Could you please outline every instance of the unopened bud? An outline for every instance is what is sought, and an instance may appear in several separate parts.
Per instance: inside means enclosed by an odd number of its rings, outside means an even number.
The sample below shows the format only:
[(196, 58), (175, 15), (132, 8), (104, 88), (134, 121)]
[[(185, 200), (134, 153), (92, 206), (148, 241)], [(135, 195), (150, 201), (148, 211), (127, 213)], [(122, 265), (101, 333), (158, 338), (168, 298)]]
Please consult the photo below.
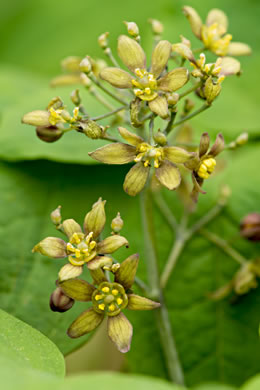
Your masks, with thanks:
[(69, 112), (65, 110), (62, 110), (61, 114), (60, 112), (60, 115), (65, 122), (70, 122), (72, 118)]
[(61, 206), (59, 206), (54, 210), (52, 211), (50, 215), (51, 219), (51, 220), (56, 226), (60, 224), (62, 220), (61, 213)]
[(119, 212), (118, 212), (116, 217), (112, 220), (111, 225), (111, 227), (114, 233), (116, 233), (116, 234), (120, 232), (123, 227), (124, 223), (121, 217)]
[(87, 75), (83, 73), (81, 73), (80, 76), (80, 80), (84, 87), (89, 88), (91, 87), (92, 83), (88, 76)]
[(73, 56), (69, 56), (62, 60), (61, 65), (63, 70), (71, 72), (79, 72), (79, 66), (82, 59), (81, 57)]
[(55, 110), (62, 108), (64, 105), (63, 101), (62, 100), (59, 96), (55, 96), (55, 98), (54, 96), (48, 104), (47, 109), (47, 110), (51, 110), (49, 109), (52, 108)]
[(206, 98), (208, 104), (212, 104), (212, 103), (215, 99), (220, 93), (221, 91), (221, 87), (220, 83), (215, 83), (212, 79), (210, 76), (206, 81), (204, 89), (204, 94)]
[(81, 98), (79, 93), (79, 89), (74, 89), (76, 90), (73, 90), (70, 96), (72, 102), (75, 106), (79, 106), (81, 103)]
[(236, 142), (236, 144), (240, 146), (246, 144), (248, 141), (248, 137), (249, 137), (247, 132), (243, 132), (245, 133), (241, 133), (237, 138), (235, 142)]
[(191, 112), (194, 108), (195, 107), (195, 103), (190, 99), (186, 99), (184, 105), (184, 110), (185, 114), (187, 114)]
[(178, 103), (179, 99), (179, 94), (174, 92), (175, 93), (167, 93), (166, 97), (167, 99), (167, 100), (169, 106), (174, 106)]
[(220, 193), (219, 200), (218, 198), (218, 203), (223, 206), (226, 205), (228, 199), (231, 195), (232, 193), (231, 188), (227, 185), (223, 185), (221, 188)]
[(240, 270), (236, 273), (234, 280), (234, 288), (235, 292), (239, 295), (243, 295), (247, 293), (252, 289), (256, 288), (258, 285), (254, 272), (252, 272), (251, 267), (251, 262), (247, 262), (246, 264), (242, 266)]
[(164, 28), (162, 23), (159, 21), (155, 19), (150, 19), (148, 20), (152, 27), (152, 30), (155, 35), (159, 35), (163, 33)]
[(56, 77), (51, 80), (50, 85), (52, 87), (67, 86), (71, 85), (80, 84), (81, 83), (80, 74), (78, 73), (70, 73), (62, 75)]
[(167, 138), (165, 134), (159, 130), (154, 136), (154, 138), (153, 136), (155, 142), (161, 146), (165, 146), (167, 143)]
[(240, 232), (241, 236), (251, 241), (260, 241), (260, 213), (256, 212), (253, 212), (244, 217), (241, 222), (240, 227)]
[(50, 307), (52, 311), (57, 312), (65, 312), (69, 310), (73, 305), (74, 304), (74, 300), (65, 295), (60, 287), (59, 287), (54, 290), (50, 297)]
[(98, 39), (98, 43), (99, 45), (102, 49), (106, 49), (108, 46), (108, 39), (107, 39), (109, 35), (109, 32), (104, 32), (106, 33), (101, 34)]
[(190, 61), (191, 62), (195, 63), (196, 61), (194, 56), (190, 48), (186, 45), (182, 43), (177, 43), (179, 44), (173, 44), (172, 47), (172, 51), (179, 54), (180, 55), (184, 58)]
[(139, 36), (139, 29), (136, 23), (134, 22), (126, 22), (125, 20), (124, 24), (126, 25), (127, 29), (127, 30), (129, 34), (130, 35), (135, 38)]
[(185, 45), (190, 48), (191, 46), (191, 44), (190, 40), (189, 40), (185, 37), (182, 35), (180, 35), (181, 41), (181, 43)]
[(27, 124), (34, 126), (46, 126), (50, 125), (49, 119), (50, 115), (51, 114), (47, 111), (39, 110), (35, 110), (24, 115), (22, 119), (22, 123)]
[(85, 121), (80, 123), (80, 131), (82, 132), (88, 137), (92, 139), (98, 139), (102, 137), (102, 127), (97, 124), (96, 122), (89, 119)]
[(80, 63), (80, 71), (84, 72), (84, 73), (88, 74), (92, 71), (92, 67), (90, 59), (87, 57), (85, 57)]
[(120, 263), (116, 263), (112, 265), (111, 270), (112, 273), (116, 273), (120, 268)]
[(60, 139), (62, 137), (63, 133), (63, 131), (59, 128), (56, 126), (48, 125), (50, 126), (38, 126), (36, 129), (36, 133), (39, 139), (40, 139), (45, 142), (51, 143), (56, 141)]

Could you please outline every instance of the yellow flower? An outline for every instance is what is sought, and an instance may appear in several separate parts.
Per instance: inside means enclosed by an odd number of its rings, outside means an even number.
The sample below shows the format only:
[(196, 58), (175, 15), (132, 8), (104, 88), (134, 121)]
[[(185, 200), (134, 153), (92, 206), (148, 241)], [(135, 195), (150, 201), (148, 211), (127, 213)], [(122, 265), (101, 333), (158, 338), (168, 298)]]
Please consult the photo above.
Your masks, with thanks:
[(107, 315), (108, 319), (107, 327), (109, 336), (121, 353), (129, 352), (133, 331), (132, 325), (121, 311), (125, 308), (138, 311), (143, 310), (152, 310), (158, 308), (160, 304), (144, 297), (133, 294), (130, 289), (133, 285), (139, 259), (139, 255), (135, 254), (124, 260), (115, 274), (114, 282), (108, 281), (102, 270), (102, 277), (99, 272), (98, 280), (93, 280), (97, 287), (83, 280), (77, 279), (60, 282), (59, 286), (64, 294), (72, 300), (88, 302), (92, 301), (92, 307), (81, 314), (71, 325), (68, 330), (68, 335), (72, 338), (78, 338), (96, 329)]
[(141, 100), (147, 101), (150, 109), (156, 114), (165, 119), (168, 115), (168, 103), (165, 94), (174, 92), (180, 88), (188, 81), (189, 76), (187, 68), (177, 68), (165, 74), (164, 72), (171, 54), (172, 47), (170, 43), (165, 40), (159, 41), (152, 53), (151, 68), (148, 70), (146, 66), (146, 56), (141, 46), (135, 40), (123, 35), (118, 39), (118, 54), (125, 66), (131, 71), (133, 75), (119, 68), (113, 67), (108, 67), (101, 70), (100, 77), (115, 87), (122, 89), (133, 89), (134, 94)]
[(100, 242), (99, 237), (105, 226), (106, 218), (104, 206), (105, 202), (100, 199), (92, 206), (92, 210), (86, 214), (84, 221), (84, 233), (81, 227), (75, 220), (71, 219), (64, 220), (59, 226), (59, 230), (63, 231), (69, 240), (68, 242), (56, 237), (48, 237), (39, 242), (33, 249), (33, 252), (39, 252), (46, 256), (54, 258), (68, 258), (69, 263), (62, 267), (59, 273), (59, 280), (64, 280), (74, 278), (80, 275), (83, 271), (84, 263), (90, 270), (94, 270), (104, 266), (111, 266), (113, 261), (111, 257), (107, 256), (123, 246), (127, 246), (128, 242), (125, 237), (118, 235), (111, 235)]
[(120, 142), (107, 145), (96, 150), (96, 151), (89, 153), (90, 156), (98, 161), (108, 164), (125, 164), (131, 162), (135, 162), (136, 163), (130, 170), (126, 176), (124, 183), (124, 189), (129, 195), (134, 196), (140, 192), (144, 187), (148, 178), (150, 169), (153, 163), (156, 176), (161, 184), (171, 190), (177, 189), (181, 181), (181, 178), (179, 170), (175, 164), (188, 162), (187, 161), (194, 155), (181, 148), (173, 146), (165, 146), (151, 145), (142, 138), (128, 131), (127, 129), (120, 127), (119, 131), (121, 135), (129, 144), (121, 143)]
[(189, 22), (191, 26), (193, 32), (197, 38), (201, 40), (206, 48), (211, 51), (215, 54), (219, 56), (236, 56), (247, 55), (251, 54), (251, 48), (247, 44), (238, 42), (231, 42), (232, 38), (232, 34), (227, 34), (228, 23), (228, 19), (224, 12), (218, 9), (213, 9), (208, 13), (205, 24), (203, 24), (201, 19), (197, 12), (193, 8), (189, 6), (184, 6), (183, 11)]

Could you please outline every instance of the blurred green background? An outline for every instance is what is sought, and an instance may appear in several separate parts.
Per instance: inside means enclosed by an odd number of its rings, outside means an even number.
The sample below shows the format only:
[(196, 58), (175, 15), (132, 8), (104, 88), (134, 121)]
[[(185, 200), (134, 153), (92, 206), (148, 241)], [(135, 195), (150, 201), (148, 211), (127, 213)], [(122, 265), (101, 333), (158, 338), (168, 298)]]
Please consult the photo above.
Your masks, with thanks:
[[(209, 10), (216, 7), (223, 9), (228, 15), (234, 41), (246, 42), (253, 48), (252, 57), (241, 59), (243, 73), (240, 79), (234, 77), (224, 81), (223, 91), (212, 109), (192, 121), (198, 134), (210, 130), (213, 135), (223, 130), (228, 141), (245, 130), (252, 135), (259, 135), (259, 103), (260, 31), (259, 27), (260, 0), (221, 0), (217, 1), (191, 0), (187, 2), (182, 0), (162, 0), (158, 2), (147, 0), (118, 1), (60, 0), (2, 0), (0, 6), (1, 65), (0, 63), (0, 158), (4, 161), (1, 165), (1, 217), (0, 241), (4, 246), (6, 241), (4, 228), (19, 215), (19, 220), (11, 230), (22, 232), (19, 238), (20, 249), (14, 248), (11, 253), (14, 264), (22, 276), (19, 283), (15, 283), (16, 273), (8, 270), (8, 283), (1, 280), (0, 289), (4, 309), (33, 324), (55, 341), (64, 352), (70, 351), (78, 345), (71, 347), (64, 338), (63, 332), (70, 321), (69, 316), (64, 319), (62, 332), (54, 332), (59, 319), (47, 311), (47, 301), (53, 281), (48, 281), (42, 295), (39, 282), (32, 279), (25, 292), (20, 293), (23, 283), (27, 283), (26, 257), (36, 240), (41, 239), (44, 233), (51, 234), (48, 213), (59, 202), (67, 206), (65, 217), (82, 217), (101, 191), (113, 203), (108, 216), (113, 216), (119, 203), (130, 221), (129, 232), (133, 239), (133, 250), (140, 251), (141, 239), (135, 240), (132, 227), (138, 225), (137, 201), (128, 199), (121, 191), (121, 185), (126, 169), (116, 168), (106, 169), (48, 163), (44, 161), (18, 164), (5, 163), (23, 160), (48, 159), (58, 162), (85, 164), (94, 164), (87, 156), (88, 151), (96, 148), (97, 143), (75, 134), (68, 134), (55, 144), (46, 144), (37, 139), (33, 129), (20, 123), (20, 119), (25, 112), (44, 108), (53, 96), (60, 94), (68, 105), (71, 88), (53, 90), (48, 86), (51, 79), (60, 73), (60, 60), (70, 55), (104, 57), (97, 43), (98, 35), (109, 30), (111, 46), (115, 51), (117, 36), (126, 32), (122, 21), (134, 21), (139, 25), (143, 45), (151, 54), (152, 43), (148, 18), (160, 19), (165, 25), (164, 37), (174, 43), (178, 42), (180, 34), (192, 40), (194, 47), (200, 47), (200, 42), (193, 38), (189, 25), (181, 11), (182, 5), (190, 5), (196, 8), (204, 20)], [(204, 321), (204, 310), (185, 316), (178, 308), (178, 304), (172, 303), (173, 317), (182, 349), (181, 353), (189, 375), (188, 382), (197, 384), (203, 371), (207, 380), (219, 378), (214, 358), (208, 364), (204, 361), (206, 353), (200, 345), (196, 345), (189, 358), (187, 340), (182, 321), (189, 321), (193, 314)], [(81, 371), (87, 369), (120, 369), (123, 359), (106, 340), (105, 331), (101, 329), (80, 354), (69, 357), (69, 372)], [(161, 350), (156, 351), (157, 360), (152, 356), (156, 337), (151, 329), (149, 336), (153, 342), (141, 349), (142, 331), (136, 335), (130, 366), (136, 371), (163, 376), (165, 368), (161, 362)], [(233, 184), (237, 191), (236, 200), (232, 206), (231, 214), (237, 220), (255, 205), (247, 193), (255, 193), (251, 179), (251, 186)], [(237, 369), (243, 358), (238, 357), (238, 365), (228, 366), (220, 380), (239, 383), (259, 369), (257, 360), (254, 365), (245, 362), (245, 370), (236, 381)], [(42, 272), (45, 276), (58, 269), (57, 265), (49, 265), (40, 258), (32, 272), (35, 278)], [(236, 161), (230, 173), (233, 177), (241, 172), (247, 175), (246, 163), (257, 173), (255, 163), (244, 158), (244, 163)], [(96, 115), (104, 111), (82, 91), (82, 95), (91, 114)], [(247, 307), (244, 302), (244, 314), (239, 315), (243, 325), (234, 337), (233, 344), (237, 343), (246, 323)], [(201, 208), (206, 208), (216, 196), (217, 183), (209, 192), (209, 196)], [(37, 307), (36, 297), (28, 297), (33, 288), (41, 297), (41, 306)], [(44, 313), (44, 322), (30, 317), (31, 304), (34, 314)], [(229, 271), (225, 270), (222, 282), (229, 278), (234, 269), (232, 265)], [(214, 308), (212, 304), (205, 312), (214, 317)], [(144, 315), (137, 326), (152, 319)], [(256, 345), (255, 333), (249, 343), (252, 348)], [(202, 275), (201, 297), (206, 292)], [(223, 328), (232, 329), (232, 322), (223, 324)], [(75, 211), (74, 195), (81, 209)], [(203, 362), (200, 367), (195, 366), (199, 356)], [(189, 336), (194, 337), (191, 327), (187, 326)], [(236, 309), (232, 308), (231, 316), (237, 317)], [(67, 171), (72, 182), (67, 184)], [(45, 228), (39, 233), (43, 219)], [(143, 352), (147, 360), (140, 362)], [(224, 357), (228, 360), (229, 353), (228, 348)], [(163, 247), (163, 254), (167, 254), (168, 248)], [(210, 274), (210, 266), (203, 272)], [(252, 155), (259, 156), (256, 149)], [(26, 219), (26, 230), (22, 224)], [(166, 238), (170, 243), (169, 231)], [(205, 262), (215, 260), (204, 258)], [(187, 303), (183, 297), (184, 308)], [(76, 214), (68, 215), (71, 210)], [(248, 348), (247, 357), (252, 349)], [(108, 177), (103, 181), (104, 173)], [(236, 229), (229, 227), (232, 233)], [(209, 342), (208, 349), (213, 348)], [(9, 208), (8, 213), (2, 211)], [(214, 288), (214, 284), (206, 288)]]

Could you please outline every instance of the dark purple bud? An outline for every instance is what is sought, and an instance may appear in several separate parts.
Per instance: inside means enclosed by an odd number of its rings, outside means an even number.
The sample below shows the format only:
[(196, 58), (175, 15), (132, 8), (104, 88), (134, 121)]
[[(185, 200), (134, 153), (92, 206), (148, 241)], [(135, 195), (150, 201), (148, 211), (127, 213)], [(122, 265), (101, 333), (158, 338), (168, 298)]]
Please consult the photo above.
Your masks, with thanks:
[(54, 290), (50, 297), (50, 307), (52, 311), (57, 312), (65, 312), (70, 309), (73, 306), (74, 302), (75, 301), (64, 294), (60, 287), (59, 287)]
[(60, 139), (63, 134), (63, 131), (57, 127), (55, 126), (49, 125), (51, 126), (38, 126), (36, 129), (36, 133), (37, 135), (42, 141), (50, 143), (54, 142)]
[(240, 230), (241, 236), (251, 241), (260, 241), (260, 213), (255, 212), (249, 214), (242, 219), (240, 226)]

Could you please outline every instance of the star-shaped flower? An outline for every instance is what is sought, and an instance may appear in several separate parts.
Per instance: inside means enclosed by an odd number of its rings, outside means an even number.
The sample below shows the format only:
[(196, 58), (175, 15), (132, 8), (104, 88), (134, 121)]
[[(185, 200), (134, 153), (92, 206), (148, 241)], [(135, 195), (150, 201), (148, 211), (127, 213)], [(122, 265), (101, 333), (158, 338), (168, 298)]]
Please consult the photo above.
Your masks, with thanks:
[[(160, 304), (144, 297), (133, 294), (131, 288), (133, 284), (138, 264), (139, 255), (135, 254), (123, 261), (120, 267), (115, 273), (114, 282), (107, 281), (104, 273), (100, 270), (96, 274), (97, 278), (94, 281), (97, 287), (83, 280), (77, 279), (72, 279), (58, 283), (60, 287), (65, 294), (72, 299), (78, 301), (88, 302), (92, 301), (92, 307), (83, 312), (71, 325), (68, 330), (68, 335), (73, 338), (78, 338), (96, 329), (107, 316), (107, 325), (108, 335), (112, 341), (122, 353), (128, 352), (130, 348), (133, 331), (132, 325), (121, 311), (126, 308), (130, 310), (150, 310), (158, 308)], [(91, 274), (95, 277), (95, 271)]]
[(151, 111), (163, 118), (168, 118), (168, 105), (166, 95), (175, 91), (182, 87), (189, 80), (189, 74), (187, 68), (177, 68), (167, 73), (164, 72), (171, 54), (172, 46), (168, 41), (164, 40), (160, 41), (153, 50), (151, 63), (151, 67), (147, 69), (146, 64), (146, 56), (141, 46), (135, 40), (123, 35), (118, 38), (118, 54), (125, 66), (131, 71), (133, 75), (119, 68), (113, 67), (108, 67), (101, 70), (100, 77), (108, 82), (116, 88), (125, 89), (133, 89), (134, 94), (140, 99), (147, 102)]
[(129, 144), (121, 143), (120, 142), (106, 145), (88, 154), (98, 161), (108, 164), (125, 164), (131, 162), (135, 162), (136, 163), (130, 170), (126, 176), (124, 183), (124, 189), (129, 195), (134, 196), (140, 192), (144, 187), (147, 181), (152, 163), (155, 169), (155, 173), (158, 180), (161, 184), (170, 190), (176, 189), (179, 185), (181, 181), (181, 176), (178, 167), (174, 164), (185, 163), (194, 156), (192, 154), (181, 148), (173, 146), (167, 146), (151, 145), (142, 138), (124, 128), (120, 127), (119, 131), (121, 135)]

